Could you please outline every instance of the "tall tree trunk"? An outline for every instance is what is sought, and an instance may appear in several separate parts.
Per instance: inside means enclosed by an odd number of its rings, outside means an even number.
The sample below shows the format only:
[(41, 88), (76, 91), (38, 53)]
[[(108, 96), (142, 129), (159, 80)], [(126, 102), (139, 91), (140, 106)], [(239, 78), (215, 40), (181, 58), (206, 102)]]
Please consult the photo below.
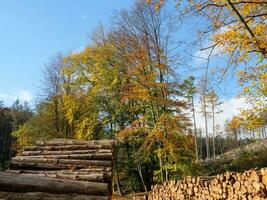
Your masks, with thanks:
[(203, 101), (204, 105), (204, 111), (205, 125), (206, 141), (206, 155), (207, 157), (205, 158), (210, 159), (210, 155), (209, 142), (208, 126), (207, 121), (207, 112), (206, 97), (204, 93), (203, 99), (204, 103)]
[(203, 151), (202, 138), (202, 132), (203, 131), (199, 130), (200, 136), (200, 159), (203, 159)]
[(54, 106), (55, 121), (54, 124), (55, 122), (55, 128), (58, 136), (59, 135), (60, 137), (60, 128), (59, 113), (59, 106), (57, 97), (54, 97), (54, 104), (55, 108)]
[(213, 125), (213, 159), (215, 159), (216, 155), (215, 139), (215, 108), (213, 103), (212, 107), (212, 111)]
[(198, 154), (198, 150), (197, 135), (196, 121), (195, 112), (194, 99), (192, 95), (191, 99), (192, 107), (193, 116), (194, 130), (195, 147), (195, 149), (196, 162), (198, 162), (199, 158)]
[(219, 141), (220, 151), (221, 155), (223, 155), (222, 144), (221, 138), (219, 136)]
[[(165, 168), (165, 181), (168, 182), (168, 170), (169, 169)], [(167, 157), (165, 153), (165, 163), (167, 163)]]
[(162, 159), (163, 158), (159, 157), (160, 171), (161, 177), (161, 181), (163, 184), (164, 180), (163, 167)]
[(147, 188), (144, 181), (142, 173), (142, 169), (140, 164), (138, 160), (136, 164), (137, 164), (137, 166), (138, 172), (142, 183), (144, 188), (145, 192), (147, 192)]
[(116, 183), (119, 195), (122, 196), (122, 191), (120, 185), (120, 180), (117, 173), (116, 174)]

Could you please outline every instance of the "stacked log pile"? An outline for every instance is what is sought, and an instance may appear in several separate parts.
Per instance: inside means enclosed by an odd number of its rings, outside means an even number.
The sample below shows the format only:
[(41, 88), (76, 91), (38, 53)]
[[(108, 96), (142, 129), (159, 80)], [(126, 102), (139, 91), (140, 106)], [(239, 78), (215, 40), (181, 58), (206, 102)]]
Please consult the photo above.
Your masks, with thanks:
[(26, 147), (20, 155), (11, 159), (10, 169), (0, 174), (0, 196), (7, 195), (9, 199), (15, 198), (21, 193), (20, 197), (25, 196), (25, 199), (31, 199), (32, 196), (35, 199), (46, 199), (50, 196), (58, 196), (58, 199), (64, 199), (65, 195), (69, 194), (67, 199), (108, 199), (111, 192), (113, 155), (114, 141), (110, 140), (86, 141), (58, 139), (54, 139), (50, 141), (38, 141), (35, 146), (30, 147)]
[(187, 177), (181, 180), (167, 182), (162, 185), (157, 185), (153, 187), (148, 199), (151, 200), (162, 200), (166, 199), (171, 200), (181, 200), (185, 199), (194, 200), (214, 200), (219, 199), (242, 200), (260, 200), (267, 199), (267, 168), (264, 168), (258, 171), (254, 170), (247, 171), (243, 173), (228, 172), (212, 177)]

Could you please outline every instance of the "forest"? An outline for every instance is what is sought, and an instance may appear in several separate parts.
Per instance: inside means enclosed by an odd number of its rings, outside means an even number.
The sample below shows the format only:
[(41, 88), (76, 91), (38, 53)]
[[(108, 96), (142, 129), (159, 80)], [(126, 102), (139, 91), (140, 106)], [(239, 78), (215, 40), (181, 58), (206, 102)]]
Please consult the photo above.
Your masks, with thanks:
[[(267, 55), (267, 0), (146, 0), (137, 0), (131, 8), (116, 12), (112, 15), (108, 28), (101, 23), (90, 35), (90, 41), (83, 50), (55, 54), (44, 64), (40, 90), (34, 107), (27, 102), (16, 101), (9, 107), (0, 102), (0, 169), (6, 169), (12, 156), (22, 151), (24, 147), (34, 144), (38, 140), (48, 140), (54, 138), (60, 138), (86, 140), (115, 139), (116, 143), (113, 178), (114, 190), (121, 195), (125, 194), (150, 191), (152, 185), (159, 184), (171, 180), (176, 180), (187, 176), (212, 175), (230, 170), (241, 171), (251, 168), (267, 166), (266, 150), (257, 152), (243, 152), (230, 164), (219, 164), (216, 160), (230, 150), (267, 139), (267, 109), (266, 105), (267, 83), (266, 59)], [(217, 116), (225, 111), (221, 109), (224, 99), (221, 94), (222, 89), (235, 81), (240, 91), (234, 96), (244, 99), (250, 108), (240, 110), (238, 114), (226, 120), (223, 126), (218, 125)], [(205, 56), (200, 58), (192, 53), (197, 45)], [(205, 123), (200, 126), (197, 122), (196, 115), (198, 111), (203, 118)], [(196, 58), (201, 60), (201, 66), (194, 66), (189, 61)], [(252, 158), (256, 160), (250, 165), (246, 161)], [(186, 32), (185, 27), (190, 28), (190, 33)]]

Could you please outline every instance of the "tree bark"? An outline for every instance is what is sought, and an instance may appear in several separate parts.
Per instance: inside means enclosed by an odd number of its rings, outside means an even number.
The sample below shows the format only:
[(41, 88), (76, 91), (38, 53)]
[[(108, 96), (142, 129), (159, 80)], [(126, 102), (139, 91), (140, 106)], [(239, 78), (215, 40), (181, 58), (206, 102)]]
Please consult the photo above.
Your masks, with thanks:
[(61, 146), (59, 145), (40, 146), (36, 146), (26, 147), (25, 146), (24, 151), (45, 151), (43, 150), (52, 151), (57, 151), (74, 150), (82, 150), (99, 149), (112, 149), (112, 146), (110, 145), (100, 145), (102, 144), (94, 145), (80, 144), (76, 145), (66, 144), (61, 144)]
[(141, 180), (144, 188), (145, 192), (147, 192), (147, 188), (143, 178), (142, 171), (142, 169), (140, 164), (137, 160), (137, 169)]
[[(26, 176), (33, 177), (31, 176), (42, 177), (53, 178), (66, 179), (82, 181), (95, 182), (100, 182), (104, 183), (105, 182), (105, 178), (108, 178), (108, 175), (104, 176), (106, 175), (103, 173), (82, 173), (75, 173), (77, 172), (71, 173), (63, 173), (59, 171), (60, 172), (55, 172), (37, 173), (25, 173), (22, 175)], [(8, 171), (4, 173), (13, 174), (21, 174), (14, 171)], [(109, 174), (109, 180), (111, 178), (111, 174)]]
[(53, 146), (70, 145), (89, 145), (87, 146), (93, 145), (91, 146), (100, 145), (105, 145), (109, 147), (115, 146), (114, 145), (114, 141), (110, 140), (94, 140), (88, 141), (69, 139), (71, 140), (67, 140), (60, 138), (54, 138), (53, 140), (47, 141), (37, 141), (36, 144), (38, 146)]
[(206, 97), (205, 95), (207, 94), (204, 94), (203, 99), (204, 103), (203, 101), (204, 105), (204, 114), (205, 124), (206, 140), (206, 151), (207, 159), (210, 159), (210, 155), (209, 142), (208, 126), (207, 123), (207, 108), (206, 101)]
[(215, 107), (214, 106), (216, 105), (212, 104), (212, 111), (213, 125), (213, 139), (212, 137), (213, 141), (213, 159), (215, 159), (216, 155), (215, 140)]
[(198, 153), (198, 149), (197, 136), (197, 132), (196, 121), (195, 112), (194, 99), (193, 94), (191, 98), (192, 108), (193, 116), (194, 130), (194, 134), (195, 138), (194, 136), (195, 142), (195, 150), (196, 162), (198, 162), (199, 158)]
[(43, 155), (61, 155), (78, 154), (89, 154), (94, 153), (98, 154), (105, 153), (112, 153), (111, 149), (91, 149), (87, 150), (73, 150), (55, 151), (44, 150), (34, 151), (24, 151), (19, 155), (24, 156), (33, 156), (38, 155), (36, 156)]
[(91, 154), (73, 154), (75, 155), (70, 154), (54, 155), (38, 155), (23, 157), (26, 158), (30, 158), (47, 159), (68, 159), (85, 160), (112, 160), (112, 153), (95, 153)]
[(35, 176), (22, 175), (12, 174), (0, 173), (0, 185), (1, 191), (16, 192), (37, 192), (60, 193), (66, 193), (66, 194), (70, 193), (77, 194), (94, 195), (99, 196), (108, 195), (108, 184), (104, 183), (100, 183), (80, 181), (60, 180), (58, 179), (46, 178)]
[(12, 158), (11, 163), (19, 163), (23, 164), (32, 163), (37, 163), (42, 164), (40, 163), (51, 164), (55, 164), (53, 165), (62, 164), (66, 164), (79, 165), (88, 166), (86, 165), (101, 166), (111, 166), (111, 161), (109, 160), (83, 160), (65, 159), (60, 159), (46, 158), (22, 157), (14, 157), (16, 158)]
[(9, 200), (45, 200), (49, 199), (54, 200), (54, 199), (59, 200), (108, 200), (109, 198), (110, 197), (98, 196), (79, 195), (77, 194), (53, 194), (42, 192), (30, 192), (22, 193), (0, 192), (0, 199)]

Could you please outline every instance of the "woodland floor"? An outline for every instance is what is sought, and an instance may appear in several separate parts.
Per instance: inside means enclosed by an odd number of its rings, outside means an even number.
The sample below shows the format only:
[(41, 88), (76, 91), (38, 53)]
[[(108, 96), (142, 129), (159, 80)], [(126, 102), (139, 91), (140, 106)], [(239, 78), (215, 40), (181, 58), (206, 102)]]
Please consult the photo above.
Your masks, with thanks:
[(112, 196), (112, 200), (145, 200), (145, 199), (144, 195), (148, 193), (137, 193), (133, 194), (125, 196), (114, 195)]

